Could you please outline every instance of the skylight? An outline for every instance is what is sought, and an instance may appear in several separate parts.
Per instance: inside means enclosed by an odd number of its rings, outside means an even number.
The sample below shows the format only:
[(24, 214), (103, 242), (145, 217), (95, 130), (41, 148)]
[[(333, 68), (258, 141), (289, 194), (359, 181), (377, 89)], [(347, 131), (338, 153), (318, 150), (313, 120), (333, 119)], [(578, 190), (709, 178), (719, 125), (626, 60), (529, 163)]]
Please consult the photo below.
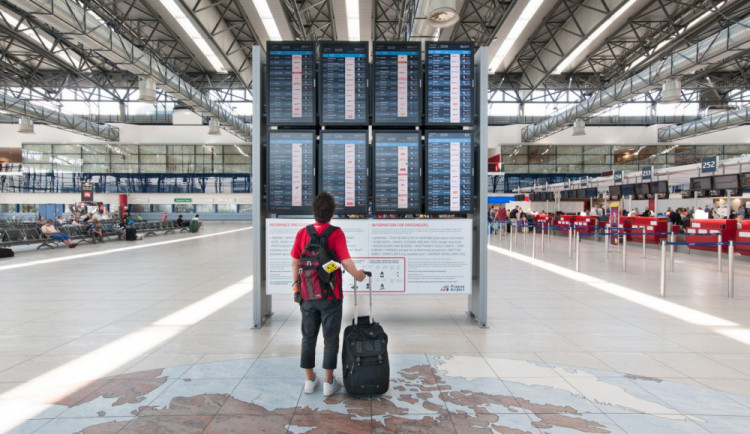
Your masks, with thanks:
[(608, 27), (628, 10), (632, 6), (639, 0), (629, 0), (628, 2), (614, 13), (588, 37), (570, 54), (562, 61), (554, 71), (553, 74), (561, 74), (570, 64), (572, 62), (580, 56), (583, 51), (587, 49), (589, 45), (601, 35)]
[(266, 0), (253, 0), (253, 3), (259, 15), (268, 35), (271, 40), (276, 40), (278, 41), (282, 39), (280, 33), (270, 9)]
[(347, 23), (348, 37), (350, 41), (360, 41), (359, 7), (359, 0), (346, 0), (346, 9)]
[(490, 73), (495, 73), (503, 60), (513, 46), (529, 22), (543, 2), (543, 0), (530, 0), (513, 26), (490, 63), (489, 68)]
[(225, 73), (226, 69), (214, 51), (195, 27), (192, 22), (174, 0), (160, 0), (163, 5), (193, 41), (212, 66), (216, 72)]

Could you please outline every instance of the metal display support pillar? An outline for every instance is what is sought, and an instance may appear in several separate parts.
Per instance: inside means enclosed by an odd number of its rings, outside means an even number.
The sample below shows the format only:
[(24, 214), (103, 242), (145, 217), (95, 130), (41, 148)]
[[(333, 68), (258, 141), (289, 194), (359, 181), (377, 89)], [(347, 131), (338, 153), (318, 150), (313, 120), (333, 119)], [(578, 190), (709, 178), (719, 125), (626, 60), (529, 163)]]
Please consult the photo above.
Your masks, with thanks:
[(622, 246), (622, 271), (624, 272), (626, 271), (627, 261), (627, 237), (623, 237)]
[(665, 297), (666, 290), (665, 285), (666, 287), (666, 240), (661, 240), (661, 259), (660, 282), (660, 288), (661, 298)]
[(642, 233), (642, 257), (645, 258), (646, 258), (646, 226), (644, 225)]
[(718, 272), (721, 273), (722, 269), (722, 236), (720, 233), (718, 236), (717, 254), (718, 268)]
[(728, 298), (734, 298), (734, 242), (730, 240), (729, 242), (728, 253)]
[(486, 185), (488, 164), (486, 164), (488, 157), (488, 52), (487, 47), (482, 47), (477, 50), (474, 60), (475, 66), (477, 87), (474, 91), (477, 99), (478, 117), (475, 127), (478, 133), (478, 150), (475, 161), (475, 177), (478, 193), (473, 216), (473, 245), (472, 292), (468, 297), (468, 315), (475, 319), (479, 327), (487, 327), (487, 308), (488, 274), (487, 246), (488, 238), (486, 227), (488, 198)]
[(272, 297), (266, 294), (266, 259), (265, 251), (266, 237), (265, 228), (267, 215), (262, 204), (262, 191), (263, 181), (261, 176), (262, 172), (262, 139), (265, 135), (266, 129), (262, 121), (262, 93), (263, 78), (262, 70), (266, 60), (265, 54), (260, 46), (252, 46), (252, 71), (253, 77), (252, 88), (253, 104), (252, 141), (252, 167), (253, 233), (252, 264), (253, 286), (253, 329), (259, 329), (272, 314)]

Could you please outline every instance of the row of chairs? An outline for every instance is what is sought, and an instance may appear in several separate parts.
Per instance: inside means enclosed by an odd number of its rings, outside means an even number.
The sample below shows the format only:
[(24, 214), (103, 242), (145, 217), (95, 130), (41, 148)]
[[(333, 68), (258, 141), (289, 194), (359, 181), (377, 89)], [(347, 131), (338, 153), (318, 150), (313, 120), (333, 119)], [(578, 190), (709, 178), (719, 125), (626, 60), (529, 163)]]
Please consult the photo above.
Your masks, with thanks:
[[(38, 244), (37, 250), (44, 248), (57, 248), (62, 242), (42, 234), (39, 223), (33, 222), (25, 222), (23, 223), (6, 223), (0, 224), (0, 247), (7, 247)], [(165, 234), (188, 231), (188, 227), (180, 227), (176, 221), (166, 222), (142, 222), (135, 222), (130, 226), (147, 236), (156, 236), (161, 230)], [(66, 234), (79, 243), (92, 243), (96, 241), (88, 226), (84, 226), (68, 224), (55, 224), (56, 228), (61, 232)], [(108, 239), (121, 237), (122, 231), (114, 222), (102, 222), (103, 234), (102, 238)]]

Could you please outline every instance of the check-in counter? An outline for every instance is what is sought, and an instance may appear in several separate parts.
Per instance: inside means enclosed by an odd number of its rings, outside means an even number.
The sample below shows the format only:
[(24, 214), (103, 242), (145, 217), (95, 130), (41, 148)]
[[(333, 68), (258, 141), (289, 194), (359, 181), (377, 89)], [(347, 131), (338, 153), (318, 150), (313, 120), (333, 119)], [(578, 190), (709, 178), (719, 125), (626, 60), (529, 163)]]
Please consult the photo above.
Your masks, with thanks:
[[(727, 219), (692, 219), (690, 225), (687, 229), (685, 238), (687, 243), (698, 243), (717, 242), (719, 233), (721, 235), (721, 241), (724, 242), (736, 240), (737, 230), (737, 224), (735, 220)], [(711, 251), (717, 251), (716, 246), (702, 246), (688, 246), (692, 249)], [(728, 246), (723, 246), (722, 251), (728, 253)], [(712, 234), (715, 236), (707, 236), (707, 234)]]

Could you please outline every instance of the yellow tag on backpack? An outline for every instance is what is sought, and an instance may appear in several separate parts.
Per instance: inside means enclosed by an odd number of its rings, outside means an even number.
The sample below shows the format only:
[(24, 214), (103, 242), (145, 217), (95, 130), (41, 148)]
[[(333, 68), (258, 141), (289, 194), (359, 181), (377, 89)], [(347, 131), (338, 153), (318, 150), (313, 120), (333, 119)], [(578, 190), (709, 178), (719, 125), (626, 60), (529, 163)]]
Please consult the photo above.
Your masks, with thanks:
[(329, 273), (329, 274), (334, 272), (335, 271), (340, 268), (340, 264), (332, 260), (331, 260), (321, 266)]

